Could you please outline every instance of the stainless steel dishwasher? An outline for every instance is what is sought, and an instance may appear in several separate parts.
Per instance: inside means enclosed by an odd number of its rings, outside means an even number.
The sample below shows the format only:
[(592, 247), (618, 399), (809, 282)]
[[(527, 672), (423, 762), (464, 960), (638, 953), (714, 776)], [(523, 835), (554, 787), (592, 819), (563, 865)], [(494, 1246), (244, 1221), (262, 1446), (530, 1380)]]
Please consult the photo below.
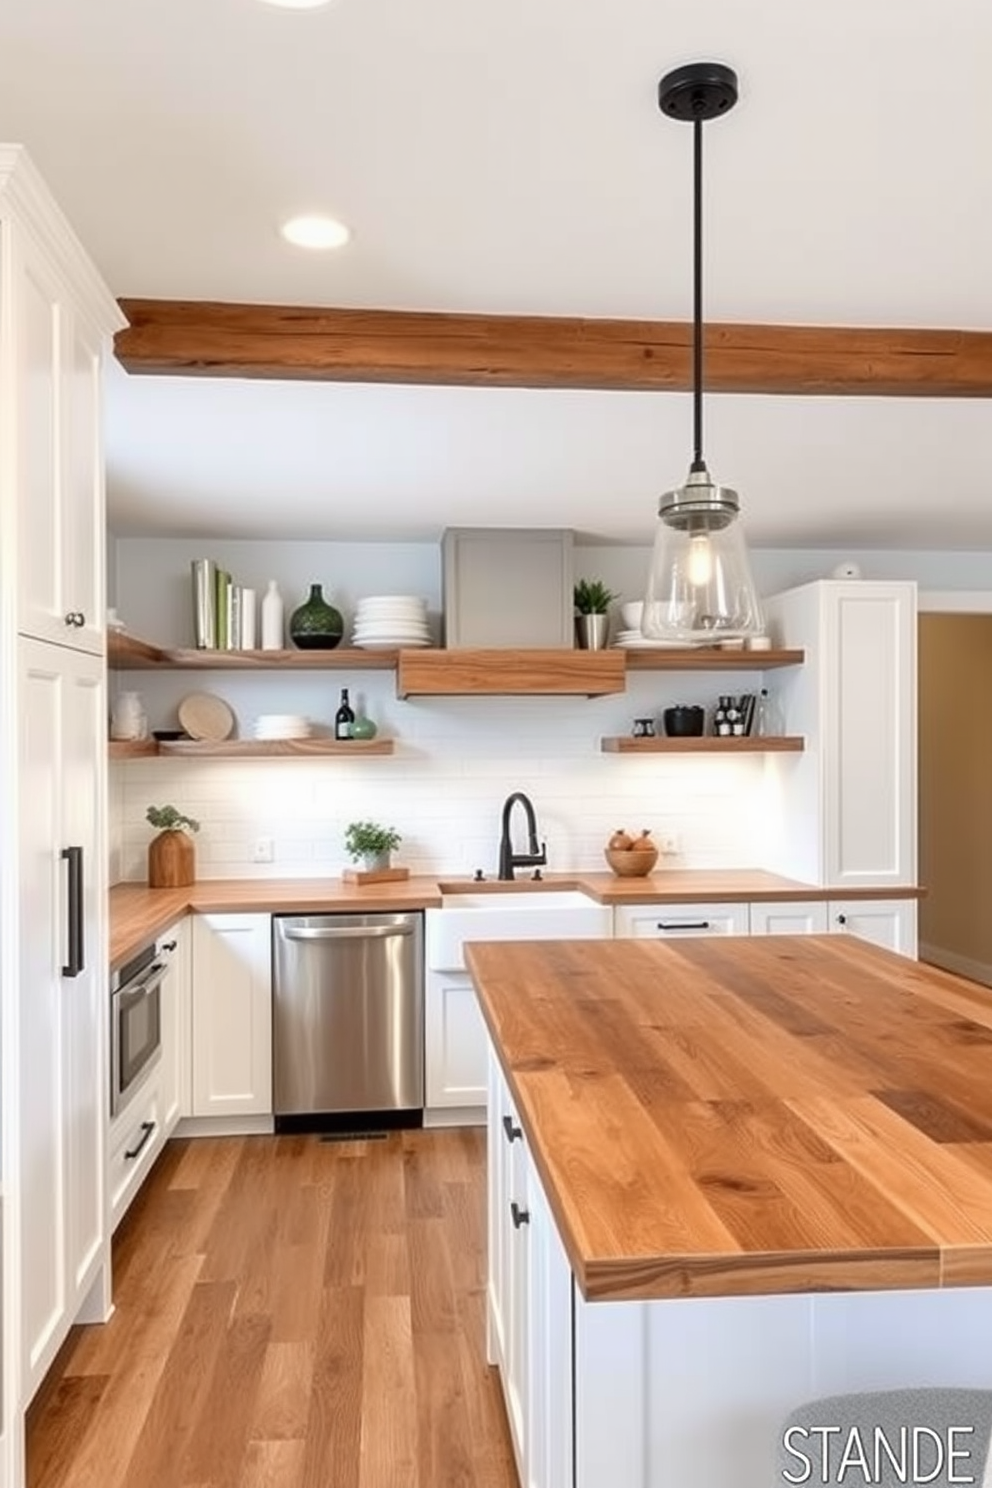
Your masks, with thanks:
[(413, 1126), (422, 1124), (424, 1096), (424, 1018), (423, 915), (418, 912), (366, 914), (276, 915), (273, 919), (274, 1010), (273, 1042), (274, 1108), (276, 1131), (352, 1126)]

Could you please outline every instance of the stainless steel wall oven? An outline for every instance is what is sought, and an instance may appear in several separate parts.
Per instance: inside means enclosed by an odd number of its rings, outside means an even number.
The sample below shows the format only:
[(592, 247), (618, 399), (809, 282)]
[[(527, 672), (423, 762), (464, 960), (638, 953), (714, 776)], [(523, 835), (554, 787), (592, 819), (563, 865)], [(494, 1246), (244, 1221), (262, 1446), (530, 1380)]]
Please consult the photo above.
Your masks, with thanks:
[(111, 975), (111, 1062), (110, 1110), (112, 1118), (122, 1111), (160, 1057), (162, 1052), (161, 985), (169, 970), (169, 955), (176, 942), (163, 942), (161, 946), (148, 946)]

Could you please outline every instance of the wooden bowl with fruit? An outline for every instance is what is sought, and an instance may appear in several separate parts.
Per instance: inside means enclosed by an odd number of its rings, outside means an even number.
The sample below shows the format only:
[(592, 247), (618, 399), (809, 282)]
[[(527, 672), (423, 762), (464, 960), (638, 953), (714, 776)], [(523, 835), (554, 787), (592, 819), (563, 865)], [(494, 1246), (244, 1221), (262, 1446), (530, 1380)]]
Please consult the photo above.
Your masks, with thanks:
[(648, 830), (643, 830), (635, 837), (620, 829), (612, 835), (604, 852), (607, 861), (613, 872), (619, 877), (639, 877), (648, 875), (655, 865), (658, 857), (658, 849), (652, 841)]

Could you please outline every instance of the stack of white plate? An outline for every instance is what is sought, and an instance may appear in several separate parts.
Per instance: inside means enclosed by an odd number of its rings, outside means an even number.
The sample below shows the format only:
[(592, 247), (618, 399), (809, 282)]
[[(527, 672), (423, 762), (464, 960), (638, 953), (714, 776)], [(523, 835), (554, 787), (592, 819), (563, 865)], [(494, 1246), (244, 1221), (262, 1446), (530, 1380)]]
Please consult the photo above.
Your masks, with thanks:
[(363, 648), (426, 647), (432, 643), (427, 617), (426, 601), (415, 596), (392, 596), (376, 596), (360, 599), (356, 610), (353, 635), (353, 645)]
[(628, 649), (683, 649), (694, 644), (675, 641), (653, 640), (645, 637), (639, 629), (622, 629), (617, 633), (614, 645)]
[(258, 740), (266, 740), (270, 741), (308, 738), (311, 732), (311, 725), (307, 717), (300, 715), (278, 714), (262, 714), (255, 720), (254, 737)]

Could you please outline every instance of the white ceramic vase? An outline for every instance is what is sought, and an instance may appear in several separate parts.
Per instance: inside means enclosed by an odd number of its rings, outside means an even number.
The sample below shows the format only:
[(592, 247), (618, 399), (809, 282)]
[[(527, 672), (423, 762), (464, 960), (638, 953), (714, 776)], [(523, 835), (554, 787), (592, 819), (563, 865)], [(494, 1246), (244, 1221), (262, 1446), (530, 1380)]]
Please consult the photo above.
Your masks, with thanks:
[(276, 580), (269, 580), (267, 590), (262, 600), (261, 609), (261, 649), (266, 650), (280, 650), (284, 648), (284, 605)]

